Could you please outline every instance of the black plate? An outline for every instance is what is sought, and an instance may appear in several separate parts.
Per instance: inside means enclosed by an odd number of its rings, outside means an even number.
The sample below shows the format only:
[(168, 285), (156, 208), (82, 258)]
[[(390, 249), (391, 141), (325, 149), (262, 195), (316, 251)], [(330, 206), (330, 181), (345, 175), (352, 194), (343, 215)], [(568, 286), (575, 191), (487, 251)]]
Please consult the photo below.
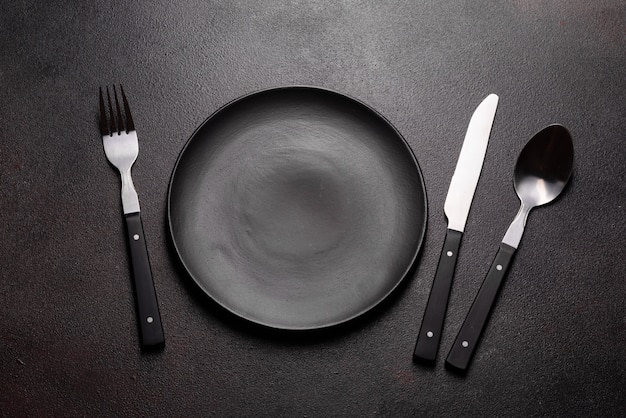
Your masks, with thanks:
[(310, 87), (285, 87), (258, 92), (233, 101), (209, 117), (194, 133), (179, 156), (171, 178), (168, 207), (170, 229), (175, 247), (184, 266), (201, 289), (219, 304), (236, 315), (269, 327), (294, 330), (317, 329), (342, 323), (365, 313), (386, 298), (406, 276), (415, 261), (425, 234), (427, 209), (424, 181), (415, 157), (398, 131), (383, 117), (361, 102), (332, 91)]

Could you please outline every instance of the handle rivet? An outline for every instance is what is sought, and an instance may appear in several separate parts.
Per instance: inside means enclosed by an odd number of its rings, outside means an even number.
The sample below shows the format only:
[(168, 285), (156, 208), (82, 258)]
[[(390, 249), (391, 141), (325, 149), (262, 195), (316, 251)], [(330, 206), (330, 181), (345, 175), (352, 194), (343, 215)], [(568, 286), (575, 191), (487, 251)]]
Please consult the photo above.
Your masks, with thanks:
[(428, 338), (432, 338), (434, 334), (433, 333), (432, 331), (428, 331), (426, 335), (427, 335)]
[(133, 238), (135, 241), (139, 240), (139, 236), (138, 234), (134, 234), (133, 237)]
[(469, 344), (468, 341), (463, 341), (462, 344), (463, 347), (466, 348), (470, 345)]
[(450, 257), (454, 254), (453, 253), (452, 251), (448, 251), (447, 254), (448, 257)]
[(503, 267), (501, 266), (503, 265), (498, 264), (496, 267), (497, 270), (501, 271)]
[(153, 321), (153, 317), (149, 316), (148, 318), (147, 316), (147, 321), (148, 323), (152, 323)]

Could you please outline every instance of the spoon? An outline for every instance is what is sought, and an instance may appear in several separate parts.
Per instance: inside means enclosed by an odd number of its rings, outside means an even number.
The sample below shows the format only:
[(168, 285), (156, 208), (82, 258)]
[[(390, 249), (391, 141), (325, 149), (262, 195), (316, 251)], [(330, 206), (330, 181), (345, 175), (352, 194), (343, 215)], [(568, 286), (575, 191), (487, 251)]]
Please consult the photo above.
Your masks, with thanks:
[(572, 173), (574, 152), (571, 136), (565, 127), (555, 124), (545, 128), (533, 136), (520, 153), (514, 170), (514, 186), (521, 203), (519, 211), (508, 229), (492, 264), (458, 334), (446, 361), (446, 366), (459, 371), (467, 370), (488, 319), (490, 311), (495, 304), (496, 297), (521, 239), (529, 212), (532, 208), (552, 202), (564, 189)]

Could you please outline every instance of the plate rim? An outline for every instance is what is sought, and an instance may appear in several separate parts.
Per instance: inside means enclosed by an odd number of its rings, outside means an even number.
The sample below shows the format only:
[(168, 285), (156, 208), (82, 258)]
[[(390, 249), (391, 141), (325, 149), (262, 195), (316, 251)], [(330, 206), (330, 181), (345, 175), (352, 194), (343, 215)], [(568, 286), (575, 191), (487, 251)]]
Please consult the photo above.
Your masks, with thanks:
[[(378, 307), (394, 293), (405, 282), (410, 273), (416, 266), (417, 260), (424, 246), (428, 222), (428, 197), (423, 173), (418, 161), (410, 145), (394, 124), (381, 113), (366, 103), (350, 95), (328, 88), (310, 85), (285, 85), (260, 89), (238, 96), (219, 107), (200, 123), (188, 138), (178, 155), (170, 175), (167, 196), (167, 219), (169, 236), (176, 253), (177, 260), (181, 263), (186, 273), (198, 288), (216, 304), (231, 314), (250, 323), (275, 330), (286, 331), (314, 331), (336, 327), (351, 322)], [(288, 326), (265, 322), (238, 312), (216, 298), (201, 285), (199, 280), (193, 275), (185, 262), (175, 237), (172, 221), (172, 193), (174, 181), (181, 161), (186, 151), (200, 130), (212, 120), (232, 106), (244, 100), (264, 94), (287, 90), (309, 90), (337, 96), (352, 102), (370, 112), (377, 117), (392, 130), (410, 156), (418, 175), (423, 193), (423, 204), (424, 222), (419, 234), (419, 241), (405, 270), (387, 292), (373, 303), (346, 318), (323, 325), (309, 326)]]

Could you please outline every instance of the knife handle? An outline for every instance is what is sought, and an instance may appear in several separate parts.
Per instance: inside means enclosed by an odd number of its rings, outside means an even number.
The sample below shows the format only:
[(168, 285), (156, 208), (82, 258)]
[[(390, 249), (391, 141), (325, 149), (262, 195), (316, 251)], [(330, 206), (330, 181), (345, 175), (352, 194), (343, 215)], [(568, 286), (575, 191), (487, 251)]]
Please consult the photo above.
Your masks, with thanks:
[(419, 333), (417, 339), (413, 355), (414, 360), (432, 362), (436, 359), (436, 357), (441, 336), (456, 264), (462, 236), (462, 232), (450, 229), (447, 229), (446, 235), (428, 300)]
[(458, 371), (466, 371), (473, 356), (492, 309), (495, 303), (498, 294), (516, 250), (515, 248), (501, 242), (500, 248), (489, 270), (454, 342), (446, 360), (446, 366)]
[(133, 273), (138, 322), (140, 331), (141, 343), (144, 348), (154, 348), (164, 345), (164, 335), (148, 255), (141, 218), (139, 212), (124, 214), (126, 222), (128, 239)]

